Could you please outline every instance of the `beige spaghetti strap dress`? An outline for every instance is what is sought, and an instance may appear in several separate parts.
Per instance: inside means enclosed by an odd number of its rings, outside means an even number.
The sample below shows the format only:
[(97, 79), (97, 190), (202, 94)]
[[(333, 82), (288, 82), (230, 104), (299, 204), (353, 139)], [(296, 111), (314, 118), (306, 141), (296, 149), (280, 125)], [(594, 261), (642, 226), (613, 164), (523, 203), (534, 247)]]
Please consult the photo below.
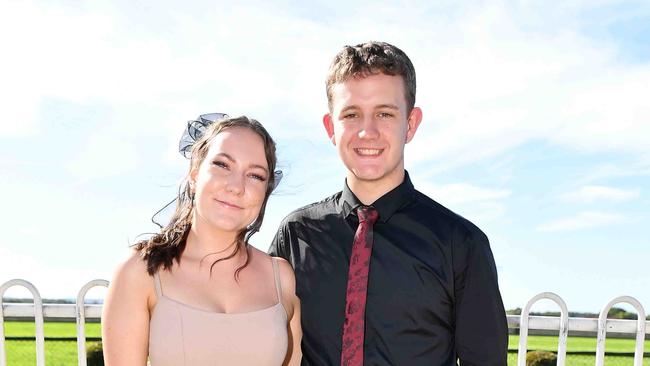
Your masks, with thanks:
[(154, 276), (155, 287), (158, 300), (150, 320), (149, 355), (151, 366), (168, 366), (235, 365), (276, 366), (281, 365), (285, 357), (288, 344), (287, 325), (288, 321), (286, 312), (281, 302), (281, 287), (277, 262), (273, 257), (272, 262), (278, 301), (276, 305), (260, 310), (243, 313), (234, 313), (228, 314), (201, 310), (164, 296), (158, 272)]

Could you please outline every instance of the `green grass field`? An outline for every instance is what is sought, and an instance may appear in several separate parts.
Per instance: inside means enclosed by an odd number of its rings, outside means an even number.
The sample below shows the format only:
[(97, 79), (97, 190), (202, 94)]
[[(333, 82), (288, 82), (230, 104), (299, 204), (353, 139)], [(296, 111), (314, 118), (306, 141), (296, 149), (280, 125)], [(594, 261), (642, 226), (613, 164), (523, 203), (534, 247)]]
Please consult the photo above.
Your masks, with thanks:
[[(76, 337), (76, 323), (60, 322), (46, 322), (44, 325), (44, 333), (45, 337)], [(33, 337), (35, 333), (35, 324), (32, 322), (12, 322), (5, 322), (5, 336), (22, 337)], [(85, 327), (86, 337), (101, 337), (101, 329), (99, 323), (86, 323)]]
[[(77, 364), (77, 347), (76, 340), (72, 341), (45, 341), (45, 352), (46, 364), (49, 366), (68, 366)], [(7, 365), (26, 366), (32, 366), (36, 364), (36, 360), (35, 341), (18, 341), (6, 340)], [(76, 337), (76, 327), (75, 323), (49, 322), (44, 324), (44, 333), (45, 337)], [(5, 337), (33, 337), (35, 333), (35, 324), (32, 322), (5, 322)], [(101, 337), (101, 329), (99, 323), (86, 323), (86, 337)]]
[[(566, 362), (566, 366), (595, 366), (595, 356), (583, 355), (567, 355)], [(605, 356), (605, 366), (632, 366), (634, 359), (633, 357)], [(508, 366), (517, 366), (517, 353), (508, 353)], [(650, 358), (644, 358), (643, 365), (650, 365)]]
[[(76, 341), (45, 341), (46, 362), (48, 366), (68, 366), (77, 364)], [(7, 364), (14, 366), (31, 366), (35, 364), (35, 341), (17, 341), (7, 340), (6, 344), (7, 356)], [(28, 322), (5, 322), (5, 337), (32, 337), (35, 333), (34, 323)], [(76, 328), (74, 323), (45, 323), (44, 330), (46, 337), (76, 337)], [(557, 336), (530, 336), (528, 340), (528, 350), (540, 350), (557, 351)], [(578, 351), (595, 352), (596, 346), (596, 339), (583, 337), (569, 337), (567, 345), (567, 351)], [(606, 342), (606, 352), (634, 352), (634, 340), (610, 338)], [(587, 355), (568, 355), (566, 366), (593, 366), (595, 362), (595, 356)], [(606, 356), (606, 366), (623, 366), (632, 365), (634, 357), (626, 356)], [(101, 337), (100, 323), (86, 323), (86, 337)], [(509, 347), (512, 351), (518, 348), (519, 336), (510, 336)], [(508, 360), (508, 366), (516, 366), (517, 353), (509, 353)], [(645, 341), (645, 351), (650, 352), (650, 341)], [(650, 366), (650, 358), (644, 358), (644, 364)]]
[[(558, 340), (558, 336), (528, 336), (527, 350), (541, 350), (557, 352)], [(596, 338), (580, 337), (569, 337), (567, 341), (567, 352), (596, 352)], [(633, 353), (635, 345), (634, 340), (626, 339), (610, 338), (606, 340), (605, 349), (606, 353)], [(575, 355), (567, 354), (566, 363), (567, 366), (591, 366), (595, 365), (595, 356), (589, 355)], [(622, 356), (606, 355), (605, 360), (605, 366), (632, 366), (634, 358), (630, 356)], [(519, 336), (511, 335), (509, 338), (509, 350), (518, 350)], [(515, 366), (517, 362), (517, 353), (509, 353), (508, 358), (508, 366)], [(644, 345), (644, 349), (646, 353), (650, 351), (650, 341), (646, 340)], [(650, 358), (644, 357), (644, 365), (650, 365)]]
[[(536, 350), (557, 351), (558, 341), (558, 336), (528, 336), (527, 350)], [(576, 352), (581, 351), (596, 352), (596, 338), (580, 337), (569, 337), (567, 341), (567, 351), (571, 351)], [(635, 345), (634, 340), (629, 339), (607, 338), (605, 352), (634, 352)], [(519, 336), (511, 335), (509, 339), (509, 349), (517, 349), (519, 342)], [(646, 340), (644, 346), (645, 352), (650, 352), (650, 340)]]

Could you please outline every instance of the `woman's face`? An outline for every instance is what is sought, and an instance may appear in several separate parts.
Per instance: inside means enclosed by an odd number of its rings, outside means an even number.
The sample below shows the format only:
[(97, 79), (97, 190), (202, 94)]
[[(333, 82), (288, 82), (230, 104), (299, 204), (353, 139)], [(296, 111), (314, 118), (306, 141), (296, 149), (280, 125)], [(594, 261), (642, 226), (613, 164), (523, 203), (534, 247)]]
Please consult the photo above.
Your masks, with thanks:
[(195, 203), (194, 220), (197, 225), (205, 224), (213, 229), (229, 232), (237, 232), (253, 222), (259, 214), (265, 195), (270, 174), (266, 159), (263, 140), (256, 132), (244, 127), (232, 127), (224, 130), (214, 137), (211, 142), (206, 156), (199, 166), (190, 172), (190, 183), (195, 193)]

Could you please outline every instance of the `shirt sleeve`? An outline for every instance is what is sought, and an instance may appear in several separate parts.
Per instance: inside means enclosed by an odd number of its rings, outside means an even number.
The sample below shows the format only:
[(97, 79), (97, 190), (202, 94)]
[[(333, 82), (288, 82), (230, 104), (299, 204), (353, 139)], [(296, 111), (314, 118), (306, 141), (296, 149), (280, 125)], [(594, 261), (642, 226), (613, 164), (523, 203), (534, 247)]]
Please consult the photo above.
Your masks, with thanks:
[(281, 224), (272, 241), (268, 251), (268, 254), (275, 257), (281, 257), (285, 259), (291, 263), (290, 252), (288, 242), (289, 239), (286, 220), (284, 220)]
[(461, 366), (507, 366), (508, 330), (506, 316), (498, 285), (496, 266), (487, 238), (481, 231), (470, 234), (462, 248), (463, 253), (456, 257), (462, 261), (455, 275), (455, 344)]

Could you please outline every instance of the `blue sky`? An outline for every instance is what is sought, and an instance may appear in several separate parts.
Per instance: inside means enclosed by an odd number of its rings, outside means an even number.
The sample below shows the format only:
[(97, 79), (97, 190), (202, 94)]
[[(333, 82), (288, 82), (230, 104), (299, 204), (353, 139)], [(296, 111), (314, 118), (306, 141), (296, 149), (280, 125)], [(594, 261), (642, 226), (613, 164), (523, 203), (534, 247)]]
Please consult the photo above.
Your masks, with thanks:
[(507, 308), (523, 307), (529, 298), (545, 290), (562, 295), (571, 311), (597, 311), (615, 295), (633, 295), (650, 310), (650, 249), (646, 226), (650, 220), (650, 48), (650, 5), (641, 1), (567, 1), (551, 6), (542, 1), (500, 2), (392, 2), (378, 7), (374, 2), (318, 2), (311, 5), (287, 1), (271, 3), (248, 1), (235, 5), (210, 1), (133, 3), (124, 1), (40, 2), (0, 0), (0, 41), (4, 51), (0, 63), (0, 94), (3, 116), (0, 122), (0, 196), (1, 200), (0, 282), (18, 277), (30, 280), (46, 297), (72, 297), (87, 280), (109, 277), (138, 234), (154, 230), (149, 217), (173, 197), (188, 165), (175, 148), (186, 121), (208, 111), (250, 115), (265, 124), (276, 139), (285, 179), (271, 200), (263, 230), (252, 239), (255, 246), (266, 250), (282, 217), (297, 207), (319, 200), (342, 188), (344, 170), (319, 121), (327, 108), (323, 81), (330, 59), (343, 45), (381, 39), (398, 45), (411, 57), (418, 74), (417, 104), (424, 110), (424, 121), (406, 152), (406, 165), (418, 189), (479, 225), (489, 236), (498, 267), (501, 290)]

